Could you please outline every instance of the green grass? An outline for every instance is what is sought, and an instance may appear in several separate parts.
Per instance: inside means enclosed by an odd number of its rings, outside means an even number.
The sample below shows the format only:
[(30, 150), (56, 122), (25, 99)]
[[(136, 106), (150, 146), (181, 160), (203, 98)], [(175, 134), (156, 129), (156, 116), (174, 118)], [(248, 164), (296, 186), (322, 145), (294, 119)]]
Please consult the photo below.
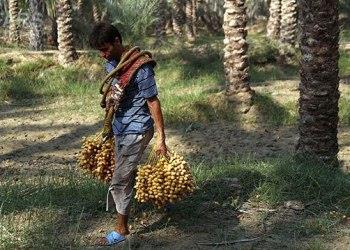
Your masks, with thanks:
[(339, 64), (340, 72), (340, 76), (350, 76), (350, 56), (349, 52), (348, 52), (341, 50), (340, 53)]
[(342, 43), (346, 43), (350, 42), (350, 28), (348, 27), (343, 27), (345, 28), (341, 29), (340, 36), (340, 42)]
[(349, 95), (342, 95), (344, 96), (340, 99), (339, 106), (340, 107), (339, 110), (340, 122), (347, 125), (350, 125), (350, 100)]
[(267, 124), (275, 126), (291, 125), (296, 123), (298, 116), (297, 104), (295, 101), (291, 101), (281, 104), (276, 102), (271, 95), (272, 94), (264, 93), (261, 94), (257, 93), (253, 101), (257, 108), (259, 112), (259, 116), (257, 119)]
[[(222, 36), (200, 37), (196, 43), (201, 49), (194, 52), (185, 47), (174, 44), (171, 49), (165, 47), (155, 53), (158, 64), (156, 75), (159, 87), (160, 96), (163, 106), (166, 123), (171, 126), (187, 126), (192, 123), (210, 122), (218, 120), (236, 121), (238, 117), (233, 111), (234, 105), (226, 102), (224, 96), (215, 94), (225, 89), (224, 69), (222, 63)], [(91, 53), (84, 56), (78, 65), (66, 68), (59, 66), (52, 57), (47, 56), (38, 60), (19, 63), (0, 60), (0, 99), (7, 100), (37, 99), (47, 103), (58, 97), (72, 98), (77, 103), (85, 103), (84, 112), (95, 112), (97, 108), (94, 105), (92, 100), (98, 100), (100, 97), (98, 93), (99, 82), (103, 75), (103, 62), (98, 58), (96, 53)], [(250, 69), (252, 86), (258, 86), (278, 80), (298, 79), (297, 66), (278, 66), (275, 62), (277, 50), (276, 45), (272, 43), (261, 34), (250, 34), (248, 38), (251, 46), (250, 53), (251, 68)], [(296, 105), (291, 102), (277, 104), (269, 94), (262, 93), (257, 96), (255, 103), (261, 112), (260, 116), (271, 125), (288, 125), (296, 122)], [(350, 75), (350, 56), (342, 51), (339, 63), (341, 75)], [(342, 123), (349, 124), (349, 106), (346, 98), (342, 97), (340, 104), (340, 114)], [(68, 109), (74, 109), (72, 105), (68, 105)], [(205, 44), (209, 41), (211, 46)]]
[[(96, 96), (99, 86), (99, 78), (102, 74), (98, 72), (91, 71), (87, 65), (83, 66), (79, 64), (75, 66), (65, 68), (57, 64), (51, 57), (47, 57), (20, 63), (12, 62), (8, 62), (4, 60), (0, 60), (0, 67), (1, 71), (0, 76), (1, 83), (0, 88), (0, 98), (3, 100), (17, 100), (39, 98), (47, 100), (61, 96), (80, 97)], [(89, 58), (86, 63), (89, 63)]]
[(63, 247), (69, 245), (76, 245), (75, 238), (80, 229), (79, 226), (83, 215), (87, 213), (95, 216), (104, 210), (105, 192), (108, 186), (72, 171), (68, 171), (68, 174), (49, 176), (45, 175), (41, 176), (23, 179), (14, 182), (12, 178), (4, 178), (0, 185), (0, 200), (2, 201), (0, 213), (0, 248), (9, 248), (58, 247)]
[[(306, 204), (312, 202), (308, 210), (319, 215), (315, 217), (307, 217), (296, 224), (293, 230), (304, 237), (312, 235), (330, 233), (331, 229), (330, 224), (335, 225), (339, 221), (330, 216), (329, 212), (336, 210), (338, 214), (350, 214), (350, 200), (349, 191), (350, 187), (350, 177), (338, 170), (325, 167), (316, 162), (298, 162), (289, 157), (268, 160), (240, 159), (235, 159), (219, 162), (190, 162), (196, 180), (199, 188), (191, 197), (177, 204), (176, 216), (181, 217), (181, 227), (183, 228), (204, 218), (201, 209), (203, 203), (214, 201), (224, 208), (238, 209), (244, 200), (267, 203), (273, 206), (280, 204), (288, 200), (299, 200)], [(75, 247), (80, 246), (89, 224), (89, 218), (97, 218), (103, 216), (105, 194), (107, 186), (86, 176), (80, 174), (73, 169), (59, 175), (47, 176), (46, 174), (29, 178), (15, 180), (9, 175), (5, 176), (0, 184), (1, 212), (0, 223), (1, 227), (0, 242), (0, 248), (31, 248), (48, 246), (55, 247)], [(238, 178), (242, 187), (240, 192), (225, 185), (226, 178)], [(135, 216), (143, 211), (133, 205)]]

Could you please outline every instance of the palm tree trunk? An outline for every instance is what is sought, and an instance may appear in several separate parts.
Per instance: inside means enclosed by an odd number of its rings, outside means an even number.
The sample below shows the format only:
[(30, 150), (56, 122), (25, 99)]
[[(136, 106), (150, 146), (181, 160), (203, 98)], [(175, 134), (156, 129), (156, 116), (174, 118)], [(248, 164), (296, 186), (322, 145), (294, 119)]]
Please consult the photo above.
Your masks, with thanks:
[(271, 0), (269, 10), (269, 17), (267, 25), (267, 36), (273, 39), (278, 39), (280, 34), (281, 13), (281, 0)]
[(9, 0), (9, 28), (10, 34), (9, 32), (10, 40), (11, 42), (16, 43), (18, 44), (20, 41), (19, 31), (18, 20), (18, 15), (19, 11), (18, 4), (18, 0)]
[(42, 4), (43, 4), (42, 0), (31, 0), (29, 1), (30, 13), (30, 26), (29, 45), (31, 49), (36, 50), (42, 50), (43, 48), (43, 32), (44, 24), (43, 26)]
[(192, 0), (186, 0), (186, 33), (188, 41), (192, 42), (196, 39), (195, 38), (193, 27), (194, 20), (193, 19), (193, 4)]
[(92, 6), (93, 18), (94, 22), (97, 23), (101, 21), (101, 16), (100, 11), (95, 0), (93, 0)]
[(50, 33), (48, 39), (48, 44), (57, 48), (58, 46), (58, 40), (57, 27), (57, 23), (56, 18), (52, 18), (50, 17), (51, 26), (50, 27)]
[(0, 26), (3, 26), (6, 18), (6, 11), (5, 2), (3, 1), (1, 2), (0, 3)]
[(250, 107), (253, 92), (250, 87), (249, 82), (249, 76), (248, 72), (249, 68), (247, 52), (248, 50), (248, 45), (246, 41), (247, 30), (246, 29), (247, 19), (245, 3), (245, 0), (225, 0), (225, 4), (224, 6), (226, 10), (224, 16), (224, 23), (223, 27), (225, 35), (224, 44), (225, 44), (224, 53), (224, 64), (227, 81), (227, 87), (226, 91), (227, 95), (233, 99), (237, 99), (237, 96), (243, 103), (249, 104), (248, 112)]
[(198, 0), (192, 0), (192, 14), (193, 30), (194, 36), (197, 36), (198, 28), (198, 18), (197, 14)]
[(158, 0), (158, 5), (156, 10), (156, 14), (157, 20), (155, 26), (156, 41), (155, 44), (157, 46), (163, 44), (164, 42), (166, 31), (165, 29), (166, 25), (166, 4), (165, 0)]
[(183, 12), (182, 0), (173, 0), (173, 9), (172, 13), (173, 21), (173, 29), (175, 34), (181, 36), (183, 32), (182, 31), (182, 25), (184, 20), (182, 20), (184, 16), (182, 12)]
[(206, 1), (202, 0), (198, 0), (198, 5), (201, 10), (200, 13), (201, 13), (199, 17), (204, 24), (210, 32), (215, 34), (216, 33), (220, 32), (223, 25), (222, 20), (216, 12), (211, 9), (209, 3)]
[(296, 42), (297, 26), (297, 4), (296, 0), (283, 0), (281, 3), (281, 18), (280, 35), (280, 39), (281, 43), (286, 44), (292, 46), (294, 46)]
[(165, 30), (166, 28), (166, 34), (172, 34), (174, 33), (173, 22), (173, 12), (171, 7), (168, 7), (166, 13), (166, 25)]
[(76, 7), (77, 5), (77, 13), (79, 18), (83, 18), (84, 17), (83, 12), (83, 10), (84, 0), (77, 0)]
[(301, 34), (300, 47), (302, 55), (300, 75), (301, 79), (300, 85), (299, 112), (300, 117), (299, 126), (299, 133), (300, 137), (297, 146), (297, 153), (305, 154), (315, 156), (323, 161), (327, 163), (338, 163), (337, 158), (338, 149), (337, 132), (338, 119), (339, 83), (339, 70), (338, 66), (339, 54), (339, 49), (338, 45), (339, 39), (338, 0), (321, 0), (315, 1), (303, 0), (299, 0), (300, 20)]
[(59, 54), (59, 58), (60, 62), (64, 65), (68, 64), (76, 60), (78, 57), (76, 50), (74, 46), (72, 28), (72, 10), (70, 0), (58, 0), (57, 9), (58, 43)]

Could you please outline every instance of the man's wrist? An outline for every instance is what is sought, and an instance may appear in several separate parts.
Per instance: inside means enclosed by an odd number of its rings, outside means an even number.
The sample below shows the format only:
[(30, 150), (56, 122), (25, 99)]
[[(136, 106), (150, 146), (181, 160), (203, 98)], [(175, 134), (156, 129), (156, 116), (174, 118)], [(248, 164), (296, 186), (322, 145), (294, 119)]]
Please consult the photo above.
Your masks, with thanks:
[(158, 136), (158, 140), (162, 142), (165, 142), (165, 134), (160, 134), (159, 132)]

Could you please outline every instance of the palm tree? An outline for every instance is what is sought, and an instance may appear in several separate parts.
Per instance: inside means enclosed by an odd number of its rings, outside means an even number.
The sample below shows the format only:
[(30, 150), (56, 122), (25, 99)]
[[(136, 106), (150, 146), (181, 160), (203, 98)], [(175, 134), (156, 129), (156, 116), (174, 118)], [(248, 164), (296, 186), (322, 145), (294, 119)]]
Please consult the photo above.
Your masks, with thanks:
[(10, 34), (9, 32), (10, 40), (11, 42), (16, 43), (18, 44), (20, 41), (19, 31), (18, 20), (19, 7), (18, 6), (18, 0), (9, 0), (9, 28)]
[(221, 31), (223, 24), (222, 22), (223, 14), (221, 10), (218, 5), (217, 2), (213, 1), (198, 0), (198, 17), (211, 33), (217, 33)]
[(29, 45), (31, 49), (36, 50), (42, 50), (43, 48), (43, 27), (44, 29), (42, 10), (43, 4), (42, 0), (29, 0), (30, 21), (30, 26)]
[(57, 6), (56, 0), (44, 0), (44, 7), (46, 11), (47, 17), (49, 18), (51, 26), (50, 29), (50, 31), (48, 35), (48, 44), (57, 48), (58, 47), (58, 43), (57, 24), (57, 15), (56, 10)]
[(157, 19), (155, 23), (155, 28), (156, 40), (155, 45), (159, 45), (163, 43), (164, 41), (165, 36), (166, 32), (165, 28), (166, 26), (166, 1), (164, 0), (158, 0), (157, 8), (156, 8), (155, 12)]
[(296, 0), (285, 0), (281, 1), (281, 18), (280, 35), (280, 39), (281, 43), (289, 45), (294, 46), (296, 42), (297, 26), (297, 5)]
[(168, 4), (168, 5), (166, 9), (166, 16), (165, 14), (166, 20), (166, 24), (165, 31), (166, 29), (166, 34), (172, 34), (174, 33), (173, 24), (173, 13), (171, 4)]
[(338, 65), (339, 55), (339, 48), (338, 44), (339, 40), (338, 0), (321, 0), (317, 1), (299, 0), (300, 20), (301, 33), (300, 46), (302, 56), (300, 73), (301, 81), (299, 87), (300, 91), (299, 106), (299, 133), (300, 137), (297, 146), (297, 153), (312, 155), (327, 163), (338, 163), (337, 158), (338, 149), (337, 132), (338, 119), (339, 83), (339, 69)]
[(84, 0), (77, 0), (76, 4), (77, 14), (79, 18), (83, 18), (84, 17), (83, 14)]
[(227, 80), (227, 87), (226, 92), (230, 100), (231, 99), (238, 99), (245, 104), (248, 104), (243, 112), (249, 111), (253, 92), (250, 87), (248, 71), (249, 69), (247, 52), (248, 46), (246, 39), (247, 32), (246, 29), (247, 18), (246, 13), (245, 0), (225, 0), (224, 6), (226, 10), (224, 14), (224, 23), (223, 27), (225, 35), (224, 61), (225, 73)]
[(256, 21), (260, 21), (261, 19), (265, 19), (268, 15), (270, 2), (275, 1), (273, 0), (246, 0), (247, 12), (248, 22), (255, 23)]
[(280, 34), (281, 13), (281, 0), (271, 0), (269, 10), (269, 17), (268, 22), (266, 27), (267, 31), (267, 36), (273, 39), (278, 39)]
[(193, 31), (195, 37), (197, 35), (198, 27), (198, 19), (197, 12), (198, 4), (198, 0), (192, 0), (192, 9), (191, 13), (192, 13)]
[(184, 22), (184, 20), (183, 20), (185, 16), (183, 12), (184, 7), (183, 4), (182, 0), (172, 0), (173, 6), (172, 10), (173, 10), (172, 14), (173, 20), (173, 29), (175, 34), (178, 35), (182, 35), (182, 25)]
[(191, 0), (186, 0), (186, 8), (185, 6), (186, 14), (186, 31), (187, 39), (191, 42), (192, 42), (196, 39), (195, 38), (193, 27), (194, 20), (193, 17), (193, 1)]
[(94, 22), (97, 23), (101, 21), (101, 15), (100, 10), (97, 4), (96, 0), (93, 0), (92, 4), (92, 8), (93, 18)]
[(123, 35), (125, 42), (129, 42), (133, 43), (138, 41), (147, 34), (147, 31), (152, 27), (153, 27), (156, 20), (156, 14), (158, 0), (137, 0), (139, 1), (131, 0), (106, 0), (103, 7), (108, 11), (107, 14), (109, 19), (111, 23), (117, 26), (119, 30)]
[(62, 64), (65, 65), (70, 63), (77, 59), (78, 57), (77, 53), (73, 44), (72, 21), (72, 10), (70, 0), (58, 0), (57, 5), (57, 11), (58, 39), (59, 59)]
[(77, 0), (76, 3), (77, 12), (82, 12), (84, 4), (84, 0)]
[(8, 7), (8, 3), (5, 1), (1, 1), (0, 4), (0, 26), (3, 26), (6, 20), (8, 14), (7, 11)]

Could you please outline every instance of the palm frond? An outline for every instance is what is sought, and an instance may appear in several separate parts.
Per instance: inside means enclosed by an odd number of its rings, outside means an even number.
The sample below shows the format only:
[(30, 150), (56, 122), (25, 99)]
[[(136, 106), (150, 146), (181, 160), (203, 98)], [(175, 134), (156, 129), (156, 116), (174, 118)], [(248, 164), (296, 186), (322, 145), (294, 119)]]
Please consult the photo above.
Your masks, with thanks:
[(117, 26), (120, 31), (122, 32), (123, 36), (130, 40), (135, 40), (140, 38), (145, 35), (149, 27), (157, 20), (154, 14), (157, 6), (157, 0), (140, 0), (136, 1), (132, 0), (106, 0), (105, 5), (109, 18), (113, 24)]

